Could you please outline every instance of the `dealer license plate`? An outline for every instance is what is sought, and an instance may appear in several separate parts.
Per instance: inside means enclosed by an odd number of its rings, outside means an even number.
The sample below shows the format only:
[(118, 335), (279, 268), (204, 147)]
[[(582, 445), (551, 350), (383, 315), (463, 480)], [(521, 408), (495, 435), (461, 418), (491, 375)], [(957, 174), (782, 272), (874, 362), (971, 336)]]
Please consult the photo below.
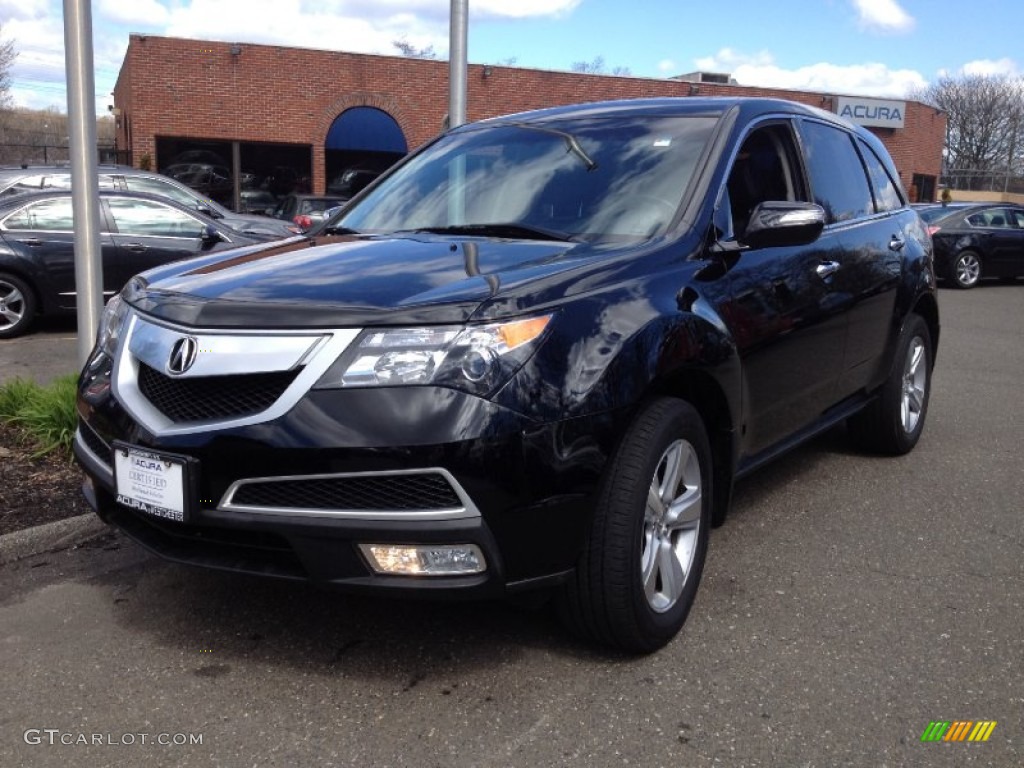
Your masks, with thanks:
[(185, 464), (182, 459), (137, 448), (118, 446), (115, 451), (115, 466), (117, 502), (150, 515), (177, 521), (185, 521)]

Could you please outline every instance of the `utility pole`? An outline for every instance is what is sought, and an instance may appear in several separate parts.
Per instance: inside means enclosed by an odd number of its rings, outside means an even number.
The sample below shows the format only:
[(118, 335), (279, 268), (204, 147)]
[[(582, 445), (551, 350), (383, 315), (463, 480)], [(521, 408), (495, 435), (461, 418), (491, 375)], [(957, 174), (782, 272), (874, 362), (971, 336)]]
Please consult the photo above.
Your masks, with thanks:
[(100, 235), (99, 194), (97, 172), (96, 118), (92, 39), (91, 0), (63, 0), (69, 127), (69, 148), (71, 164), (73, 217), (74, 221), (74, 255), (77, 317), (77, 346), (79, 367), (84, 366), (93, 345), (103, 304)]
[(467, 102), (467, 67), (468, 11), (468, 0), (451, 0), (450, 11), (449, 83), (449, 127), (454, 128), (466, 122)]

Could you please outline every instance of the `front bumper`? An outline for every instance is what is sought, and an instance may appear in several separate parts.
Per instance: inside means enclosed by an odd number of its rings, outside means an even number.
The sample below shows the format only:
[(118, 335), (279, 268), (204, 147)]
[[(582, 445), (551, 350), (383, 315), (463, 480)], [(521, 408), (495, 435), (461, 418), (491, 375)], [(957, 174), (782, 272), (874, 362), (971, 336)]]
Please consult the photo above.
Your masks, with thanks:
[[(263, 423), (157, 436), (136, 421), (111, 393), (83, 379), (79, 400), (80, 422), (73, 449), (87, 476), (85, 495), (99, 515), (160, 556), (177, 562), (288, 579), (300, 579), (360, 591), (371, 590), (462, 597), (490, 597), (557, 582), (572, 570), (582, 546), (586, 522), (604, 465), (614, 441), (615, 421), (612, 413), (540, 425), (480, 398), (437, 387), (309, 391), (287, 414)], [(190, 458), (186, 522), (162, 519), (118, 503), (113, 456), (115, 442)], [(482, 551), (487, 567), (483, 573), (456, 577), (409, 577), (375, 574), (358, 544), (474, 544)]]

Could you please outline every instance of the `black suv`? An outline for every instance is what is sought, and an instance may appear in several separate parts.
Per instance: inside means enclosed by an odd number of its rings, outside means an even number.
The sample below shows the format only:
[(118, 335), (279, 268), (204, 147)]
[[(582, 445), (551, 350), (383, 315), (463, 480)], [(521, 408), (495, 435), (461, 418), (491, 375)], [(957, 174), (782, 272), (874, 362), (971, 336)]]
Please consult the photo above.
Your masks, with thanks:
[(845, 420), (859, 445), (893, 455), (911, 450), (923, 430), (940, 327), (930, 242), (880, 141), (831, 114), (781, 100), (691, 99), (593, 103), (492, 119), (452, 130), (410, 156), (302, 245), (256, 246), (153, 270), (134, 279), (106, 310), (95, 348), (81, 376), (75, 453), (88, 474), (86, 495), (101, 517), (169, 560), (387, 594), (486, 597), (549, 589), (569, 626), (600, 642), (642, 653), (666, 644), (682, 626), (698, 588), (711, 528), (724, 520), (733, 483), (793, 446)]
[[(251, 234), (261, 238), (272, 237), (282, 238), (289, 237), (302, 231), (288, 222), (276, 221), (263, 216), (235, 213), (178, 180), (161, 174), (118, 165), (99, 165), (98, 170), (99, 190), (127, 191), (158, 195), (195, 210), (218, 221), (223, 225), (244, 234)], [(28, 192), (53, 189), (71, 190), (71, 170), (65, 166), (0, 167), (0, 199)]]

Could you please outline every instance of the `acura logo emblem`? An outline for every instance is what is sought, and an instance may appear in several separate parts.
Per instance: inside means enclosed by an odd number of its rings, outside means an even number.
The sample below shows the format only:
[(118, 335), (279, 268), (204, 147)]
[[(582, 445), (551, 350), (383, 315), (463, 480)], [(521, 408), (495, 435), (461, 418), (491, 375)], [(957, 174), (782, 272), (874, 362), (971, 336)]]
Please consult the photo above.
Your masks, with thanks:
[(196, 338), (191, 336), (186, 336), (177, 340), (172, 347), (167, 367), (168, 372), (172, 374), (183, 374), (191, 368), (195, 361), (198, 350), (198, 342)]

